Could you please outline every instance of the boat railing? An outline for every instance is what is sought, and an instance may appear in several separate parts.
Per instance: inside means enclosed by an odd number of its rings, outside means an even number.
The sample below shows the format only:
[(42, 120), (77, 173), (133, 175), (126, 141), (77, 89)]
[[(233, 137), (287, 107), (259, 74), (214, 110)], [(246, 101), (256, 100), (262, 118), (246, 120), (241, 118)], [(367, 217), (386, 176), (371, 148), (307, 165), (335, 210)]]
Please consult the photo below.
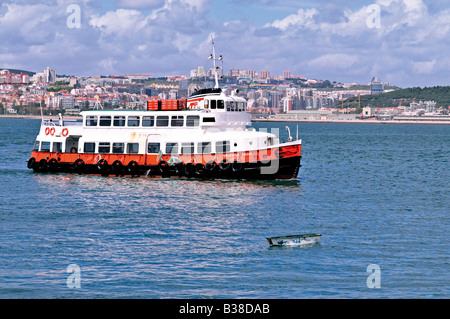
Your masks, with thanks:
[(78, 120), (74, 121), (68, 120), (63, 120), (62, 122), (59, 120), (54, 121), (51, 119), (49, 120), (43, 120), (41, 125), (43, 126), (47, 126), (51, 127), (56, 126), (82, 126), (83, 124), (83, 122)]
[(59, 121), (53, 122), (51, 118), (50, 120), (42, 120), (42, 121), (41, 125), (44, 126), (59, 126)]

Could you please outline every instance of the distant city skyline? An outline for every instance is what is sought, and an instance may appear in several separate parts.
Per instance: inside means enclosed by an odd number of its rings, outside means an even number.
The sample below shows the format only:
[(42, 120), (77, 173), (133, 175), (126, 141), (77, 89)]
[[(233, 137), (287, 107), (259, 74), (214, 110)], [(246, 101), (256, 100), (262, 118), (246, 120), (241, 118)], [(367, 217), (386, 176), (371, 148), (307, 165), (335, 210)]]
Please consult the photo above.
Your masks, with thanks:
[(72, 0), (22, 1), (3, 0), (0, 4), (0, 38), (3, 44), (0, 50), (0, 67), (38, 72), (49, 66), (60, 74), (80, 76), (124, 74), (150, 74), (154, 76), (189, 75), (191, 70), (203, 66), (205, 71), (210, 69), (207, 58), (210, 53), (210, 37), (214, 34), (217, 52), (223, 56), (224, 75), (231, 69), (267, 71), (272, 75), (285, 76), (285, 71), (308, 78), (349, 83), (368, 84), (374, 76), (400, 87), (450, 85), (450, 2), (442, 0), (309, 1), (237, 0), (212, 1), (202, 0), (145, 0), (127, 1), (85, 0), (76, 2)]

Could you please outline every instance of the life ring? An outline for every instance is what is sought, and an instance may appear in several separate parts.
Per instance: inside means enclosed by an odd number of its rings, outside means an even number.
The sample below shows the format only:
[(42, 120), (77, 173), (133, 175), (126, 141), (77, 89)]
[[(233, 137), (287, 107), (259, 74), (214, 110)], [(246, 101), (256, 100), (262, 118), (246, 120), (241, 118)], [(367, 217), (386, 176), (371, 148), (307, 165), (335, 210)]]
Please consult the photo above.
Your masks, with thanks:
[(37, 167), (39, 171), (45, 171), (47, 167), (47, 161), (45, 159), (41, 159), (39, 162)]
[(52, 135), (53, 136), (55, 132), (55, 128), (53, 126), (49, 131), (50, 135)]
[(97, 164), (97, 168), (101, 171), (106, 171), (108, 167), (108, 163), (107, 163), (106, 159), (100, 159)]
[(130, 161), (127, 166), (128, 172), (133, 173), (137, 172), (139, 166), (137, 162), (135, 161)]
[(35, 166), (36, 160), (34, 157), (32, 157), (28, 160), (27, 167), (27, 168), (31, 169)]
[(204, 174), (205, 172), (205, 165), (204, 165), (200, 163), (199, 163), (195, 165), (195, 174), (200, 176)]
[(225, 159), (223, 159), (219, 164), (219, 168), (223, 171), (227, 171), (231, 166), (231, 162), (229, 160)]
[(117, 160), (112, 163), (112, 170), (116, 173), (120, 173), (123, 169), (123, 164), (118, 160)]
[(77, 148), (76, 147), (72, 147), (70, 150), (70, 153), (77, 153)]
[(84, 169), (84, 165), (85, 165), (84, 161), (80, 158), (78, 159), (74, 162), (74, 166), (75, 170), (79, 172), (80, 174)]
[(176, 174), (180, 175), (184, 174), (185, 168), (185, 164), (182, 162), (178, 162), (180, 163), (175, 164), (175, 166), (174, 166)]
[(50, 170), (51, 170), (55, 169), (58, 163), (57, 159), (53, 158), (52, 159), (48, 161), (47, 166)]
[(213, 160), (212, 160), (208, 162), (207, 162), (205, 166), (205, 170), (209, 172), (213, 172), (216, 168), (217, 167), (217, 163)]
[(50, 130), (49, 127), (46, 127), (45, 130), (45, 135), (49, 135)]
[(163, 174), (163, 175), (167, 173), (169, 169), (169, 164), (165, 161), (160, 161), (158, 164), (158, 168), (161, 174)]
[(185, 168), (185, 174), (187, 177), (191, 177), (195, 172), (195, 167), (193, 163), (186, 163)]
[(67, 136), (69, 132), (67, 128), (64, 128), (62, 131), (62, 136), (66, 137)]
[(234, 161), (232, 164), (232, 171), (234, 172), (238, 172), (242, 170), (243, 168), (243, 163), (239, 161)]

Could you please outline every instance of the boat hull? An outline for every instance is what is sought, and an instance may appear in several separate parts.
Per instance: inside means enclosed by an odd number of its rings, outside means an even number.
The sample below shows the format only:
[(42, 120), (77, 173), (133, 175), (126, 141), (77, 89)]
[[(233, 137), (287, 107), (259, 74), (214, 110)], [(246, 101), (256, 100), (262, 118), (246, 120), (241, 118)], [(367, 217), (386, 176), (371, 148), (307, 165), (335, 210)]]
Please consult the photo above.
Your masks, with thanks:
[(321, 234), (305, 234), (303, 235), (295, 235), (285, 236), (271, 237), (267, 238), (268, 241), (271, 246), (293, 246), (308, 245), (315, 244), (319, 242), (321, 238)]
[(273, 180), (278, 179), (292, 179), (297, 177), (301, 161), (301, 143), (272, 149), (249, 152), (215, 155), (204, 155), (199, 157), (178, 155), (175, 157), (168, 155), (159, 156), (155, 155), (128, 155), (60, 153), (39, 152), (33, 151), (27, 167), (41, 173), (53, 173), (62, 172), (67, 173), (90, 174), (109, 176), (139, 176), (181, 178), (229, 179)]

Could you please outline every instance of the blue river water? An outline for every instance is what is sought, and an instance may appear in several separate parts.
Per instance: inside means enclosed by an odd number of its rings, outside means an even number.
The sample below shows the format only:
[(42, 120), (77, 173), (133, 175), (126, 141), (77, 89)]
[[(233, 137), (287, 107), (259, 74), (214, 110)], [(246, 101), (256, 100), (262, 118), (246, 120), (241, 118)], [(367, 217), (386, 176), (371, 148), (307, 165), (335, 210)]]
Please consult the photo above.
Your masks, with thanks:
[[(110, 177), (63, 174), (40, 174), (26, 168), (27, 163), (41, 120), (23, 119), (0, 119), (0, 298), (269, 298), (282, 299), (315, 298), (450, 298), (449, 229), (450, 197), (449, 191), (450, 125), (298, 123), (299, 137), (303, 139), (302, 164), (297, 180), (288, 181), (260, 182), (215, 180), (211, 181), (193, 180)], [(265, 237), (321, 232), (321, 244), (301, 247), (270, 247)], [(292, 135), (296, 135), (297, 123), (253, 123), (256, 128), (279, 129), (281, 139), (287, 138), (285, 126), (290, 125)], [(378, 265), (379, 273), (368, 272), (369, 265)], [(68, 271), (69, 265), (77, 265), (79, 272)]]

